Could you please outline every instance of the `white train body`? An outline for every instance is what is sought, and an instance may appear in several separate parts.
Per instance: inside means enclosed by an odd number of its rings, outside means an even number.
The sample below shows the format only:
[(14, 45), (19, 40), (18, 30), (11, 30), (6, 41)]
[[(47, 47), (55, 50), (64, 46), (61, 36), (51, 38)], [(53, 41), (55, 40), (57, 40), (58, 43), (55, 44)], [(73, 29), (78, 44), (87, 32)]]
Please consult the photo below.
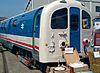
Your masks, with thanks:
[[(78, 48), (75, 46), (79, 45), (80, 49), (79, 47), (78, 50), (83, 56), (82, 52), (84, 52), (84, 48), (82, 43), (83, 39), (88, 38), (90, 39), (91, 37), (91, 32), (92, 26), (93, 25), (89, 24), (91, 25), (89, 29), (82, 28), (82, 10), (83, 10), (90, 14), (88, 10), (83, 6), (79, 2), (71, 0), (67, 0), (66, 3), (60, 3), (60, 1), (56, 1), (46, 6), (45, 7), (43, 10), (41, 19), (40, 34), (39, 45), (41, 49), (39, 49), (39, 53), (40, 61), (43, 62), (58, 62), (60, 60), (62, 63), (64, 60), (62, 55), (62, 51), (60, 47), (61, 47), (61, 43), (64, 42), (68, 43), (69, 47), (70, 45), (70, 44), (74, 44), (76, 42), (77, 43), (73, 46), (71, 45), (71, 47)], [(61, 9), (62, 9), (65, 8), (67, 9), (67, 13), (65, 14), (69, 15), (67, 17), (67, 28), (65, 29), (53, 29), (51, 28), (52, 24), (52, 15), (57, 11)], [(78, 15), (80, 16), (79, 18), (80, 22), (79, 23), (78, 30), (80, 30), (79, 35), (80, 33), (79, 37), (77, 36), (78, 34), (75, 35), (75, 34), (73, 33), (78, 31), (74, 31), (70, 32), (71, 27), (70, 18), (71, 18), (70, 15), (70, 8), (72, 7), (79, 8), (80, 12), (79, 10), (80, 14)], [(73, 38), (72, 36), (73, 41), (72, 42), (74, 42), (74, 43), (71, 43), (71, 37), (69, 36), (72, 34), (74, 34), (73, 36), (75, 37)], [(79, 39), (80, 40), (78, 44), (77, 41), (79, 41), (74, 39)], [(91, 23), (91, 15), (90, 17), (90, 23)], [(64, 21), (63, 19), (62, 23)], [(58, 21), (59, 23), (59, 20)], [(55, 48), (52, 48), (53, 47)]]
[[(10, 20), (9, 23), (15, 21), (13, 20), (19, 18), (18, 21), (19, 22), (18, 25), (19, 25), (17, 29), (17, 27), (12, 27), (8, 29), (14, 30), (12, 31), (8, 30), (8, 32), (0, 32), (1, 41), (3, 41), (2, 43), (6, 45), (11, 48), (16, 47), (23, 49), (32, 53), (32, 58), (33, 58), (38, 61), (42, 63), (52, 63), (60, 61), (61, 62), (65, 62), (64, 58), (63, 57), (62, 49), (60, 49), (68, 46), (76, 48), (80, 55), (83, 55), (84, 51), (84, 46), (82, 42), (86, 37), (89, 41), (91, 38), (91, 33), (92, 29), (91, 20), (91, 15), (89, 11), (84, 5), (77, 1), (71, 0), (61, 1), (63, 0), (58, 0), (46, 5), (42, 7), (44, 8), (40, 8), (40, 13), (38, 9), (38, 14), (35, 13), (34, 15), (35, 15), (34, 19), (30, 21), (27, 20), (33, 18), (31, 14), (33, 13), (31, 12), (35, 11), (35, 9), (32, 11), (28, 12), (22, 14), (11, 18), (2, 22), (6, 22), (9, 20)], [(38, 17), (40, 14), (40, 21), (38, 21), (35, 17)], [(35, 25), (35, 22), (40, 22), (40, 26), (36, 25)], [(35, 38), (35, 35), (37, 30), (39, 31), (38, 36), (37, 34)], [(15, 32), (16, 30), (16, 33), (20, 32), (20, 34), (14, 34)], [(32, 36), (29, 36), (25, 34), (30, 34), (30, 32)], [(26, 24), (24, 23), (28, 21), (28, 23)], [(23, 20), (24, 20), (22, 24), (21, 21)], [(26, 16), (29, 14), (30, 14), (28, 17)], [(88, 49), (91, 48), (90, 46)], [(24, 16), (23, 17), (23, 18), (20, 17)], [(25, 19), (24, 17), (25, 14)], [(11, 25), (13, 24), (8, 24)], [(31, 32), (29, 31), (32, 30)], [(15, 26), (14, 24), (13, 26)], [(27, 28), (26, 26), (27, 24)], [(25, 33), (24, 31), (25, 29)], [(21, 50), (20, 52), (22, 52)]]

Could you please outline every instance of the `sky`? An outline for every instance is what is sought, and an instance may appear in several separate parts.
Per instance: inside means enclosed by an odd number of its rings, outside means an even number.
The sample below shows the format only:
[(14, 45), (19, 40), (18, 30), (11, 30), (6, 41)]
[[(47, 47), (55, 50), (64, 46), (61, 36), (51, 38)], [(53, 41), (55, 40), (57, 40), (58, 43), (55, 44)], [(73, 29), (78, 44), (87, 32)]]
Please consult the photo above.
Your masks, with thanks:
[(0, 0), (0, 17), (5, 17), (10, 18), (8, 17), (14, 16), (18, 14), (23, 13), (26, 6), (28, 2), (28, 0)]

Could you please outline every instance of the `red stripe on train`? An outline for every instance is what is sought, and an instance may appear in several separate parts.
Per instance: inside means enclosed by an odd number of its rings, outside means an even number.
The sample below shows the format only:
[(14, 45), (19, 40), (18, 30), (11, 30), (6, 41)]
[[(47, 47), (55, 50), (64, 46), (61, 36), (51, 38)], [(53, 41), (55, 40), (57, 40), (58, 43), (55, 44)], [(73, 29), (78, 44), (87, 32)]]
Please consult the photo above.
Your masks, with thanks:
[(29, 44), (22, 42), (14, 40), (13, 40), (9, 38), (0, 37), (1, 38), (5, 39), (6, 40), (14, 42), (18, 44), (19, 44), (32, 48), (39, 50), (39, 47), (35, 45), (36, 46), (31, 46), (33, 45)]

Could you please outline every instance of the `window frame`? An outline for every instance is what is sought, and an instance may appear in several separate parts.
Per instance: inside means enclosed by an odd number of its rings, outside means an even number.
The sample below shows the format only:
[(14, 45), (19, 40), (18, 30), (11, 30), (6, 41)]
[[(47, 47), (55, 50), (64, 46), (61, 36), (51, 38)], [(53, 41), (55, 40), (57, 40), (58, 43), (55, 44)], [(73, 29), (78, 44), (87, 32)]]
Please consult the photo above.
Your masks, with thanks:
[[(90, 14), (87, 12), (88, 11), (82, 10), (82, 29), (91, 29), (91, 17)], [(83, 21), (84, 23), (88, 23), (88, 26), (85, 25), (83, 25)], [(86, 16), (88, 15), (88, 17), (83, 17), (83, 16), (85, 16), (85, 15), (84, 15), (86, 13)], [(84, 14), (83, 13), (84, 13)], [(88, 22), (87, 21), (88, 21)], [(86, 26), (86, 27), (85, 26)]]
[[(59, 9), (53, 12), (51, 16), (51, 25), (50, 24), (51, 29), (67, 29), (68, 27), (68, 9), (64, 7), (64, 8)], [(62, 17), (63, 20), (65, 17), (66, 15), (66, 19), (65, 23), (67, 23), (62, 27), (60, 27), (54, 26), (52, 23), (55, 21), (53, 20), (52, 19)], [(59, 12), (58, 11), (62, 10), (65, 9), (66, 14), (65, 14), (61, 16), (59, 16)], [(57, 17), (53, 14), (55, 14), (58, 13)], [(54, 20), (56, 21), (58, 20)], [(54, 15), (54, 18), (53, 17)], [(57, 24), (57, 23), (56, 22), (56, 24)], [(61, 25), (61, 24), (60, 23), (60, 25)], [(65, 27), (65, 25), (66, 25), (66, 26)]]

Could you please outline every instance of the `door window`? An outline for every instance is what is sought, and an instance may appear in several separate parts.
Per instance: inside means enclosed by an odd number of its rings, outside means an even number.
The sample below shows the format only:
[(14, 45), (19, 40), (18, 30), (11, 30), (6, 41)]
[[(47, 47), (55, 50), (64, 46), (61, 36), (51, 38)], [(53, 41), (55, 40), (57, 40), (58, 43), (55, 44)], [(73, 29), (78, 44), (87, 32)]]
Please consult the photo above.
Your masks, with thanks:
[(71, 26), (70, 30), (73, 31), (77, 31), (79, 27), (80, 21), (80, 14), (77, 13), (79, 13), (78, 9), (80, 8), (71, 7), (70, 10), (71, 14), (70, 15), (70, 28)]
[(69, 17), (71, 17), (70, 22), (71, 22), (70, 25), (72, 31), (77, 31), (78, 29), (78, 23), (79, 21), (78, 17), (80, 17), (76, 14), (73, 14)]

